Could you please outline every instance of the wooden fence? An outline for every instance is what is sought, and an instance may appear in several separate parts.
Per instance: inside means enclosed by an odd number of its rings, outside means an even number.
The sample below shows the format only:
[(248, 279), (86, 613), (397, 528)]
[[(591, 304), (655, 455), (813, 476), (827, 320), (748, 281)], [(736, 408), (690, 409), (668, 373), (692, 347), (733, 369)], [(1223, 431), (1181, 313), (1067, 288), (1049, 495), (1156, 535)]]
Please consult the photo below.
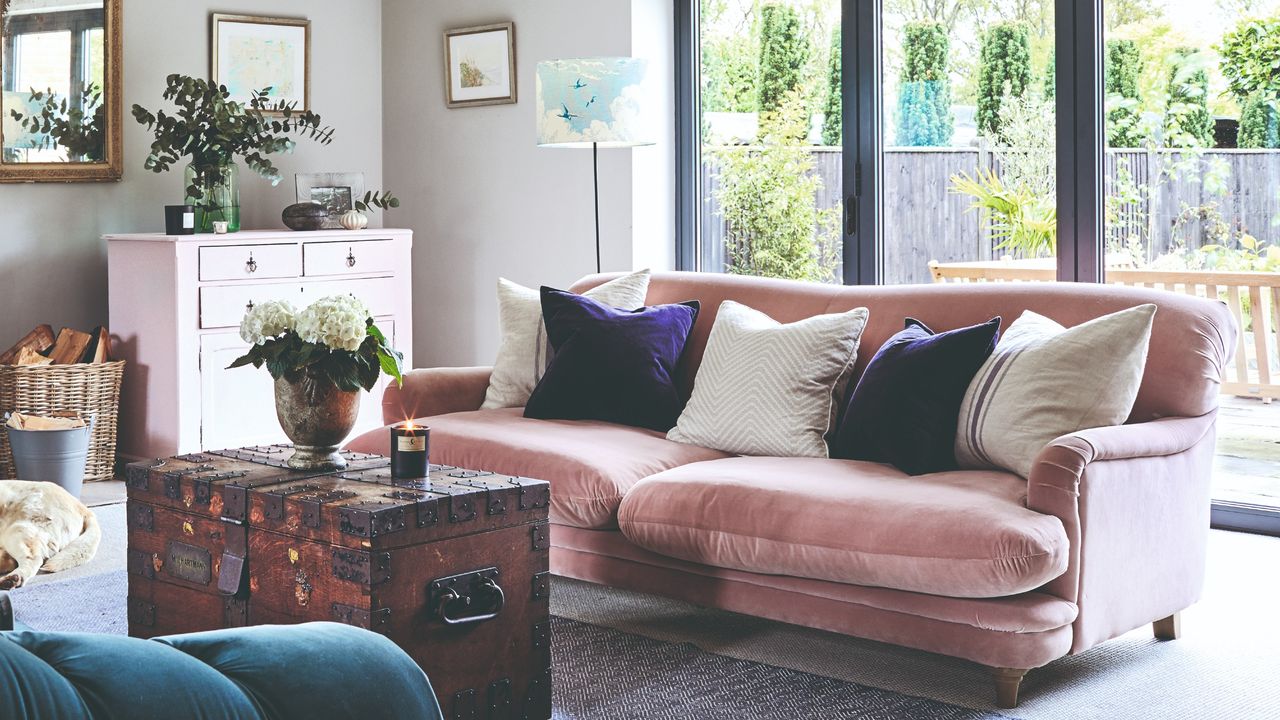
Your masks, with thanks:
[[(1126, 198), (1125, 202), (1111, 202), (1108, 240), (1119, 245), (1136, 236), (1148, 261), (1180, 245), (1192, 248), (1214, 241), (1209, 226), (1215, 219), (1187, 211), (1214, 203), (1229, 232), (1246, 231), (1266, 242), (1280, 238), (1280, 152), (1265, 150), (1212, 150), (1199, 153), (1177, 151), (1111, 150), (1106, 159), (1106, 190), (1109, 197)], [(883, 155), (885, 271), (888, 284), (925, 283), (931, 279), (928, 263), (990, 260), (1000, 257), (978, 212), (969, 211), (970, 197), (949, 193), (951, 175), (963, 171), (972, 175), (980, 168), (998, 170), (996, 156), (984, 147), (974, 148), (888, 148)], [(709, 154), (701, 167), (701, 260), (704, 270), (724, 270), (727, 233), (717, 203), (719, 169)], [(842, 154), (838, 148), (813, 148), (813, 172), (823, 180), (815, 208), (839, 207), (842, 196)], [(842, 276), (838, 268), (831, 281)]]
[[(1135, 269), (1111, 268), (1106, 271), (1106, 281), (1110, 283), (1159, 289), (1226, 301), (1241, 331), (1237, 339), (1234, 364), (1228, 368), (1222, 387), (1223, 394), (1258, 397), (1267, 402), (1280, 397), (1280, 273), (1203, 271), (1156, 271)], [(930, 263), (930, 271), (935, 282), (1053, 281), (1057, 273), (1052, 263), (1041, 261)]]

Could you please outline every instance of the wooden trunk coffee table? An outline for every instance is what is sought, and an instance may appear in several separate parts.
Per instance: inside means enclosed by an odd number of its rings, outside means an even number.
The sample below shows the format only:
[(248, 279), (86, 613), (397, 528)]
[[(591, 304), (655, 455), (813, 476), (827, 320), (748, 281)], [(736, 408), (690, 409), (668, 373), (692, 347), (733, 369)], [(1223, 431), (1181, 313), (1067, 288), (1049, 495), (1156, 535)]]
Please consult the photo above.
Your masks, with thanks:
[(446, 717), (485, 720), (547, 719), (551, 716), (547, 482), (433, 465), (428, 479), (392, 479), (386, 457), (345, 452), (349, 465), (345, 471), (311, 472), (287, 468), (291, 446), (277, 445), (187, 455), (130, 464), (127, 469), (128, 505), (129, 634), (138, 638), (256, 624), (337, 621), (383, 633), (408, 652), (430, 677)]

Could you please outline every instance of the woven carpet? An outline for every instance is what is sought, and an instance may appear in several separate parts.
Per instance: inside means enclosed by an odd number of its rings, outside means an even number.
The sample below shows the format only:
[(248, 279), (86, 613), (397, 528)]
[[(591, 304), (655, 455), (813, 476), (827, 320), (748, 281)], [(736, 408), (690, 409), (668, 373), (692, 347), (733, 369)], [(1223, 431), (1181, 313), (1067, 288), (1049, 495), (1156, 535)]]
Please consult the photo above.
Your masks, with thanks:
[[(557, 616), (553, 618), (554, 720), (778, 720), (819, 719), (880, 720), (910, 718), (949, 720), (998, 720), (1004, 716), (753, 661), (727, 657), (703, 651), (691, 643), (666, 642)], [(36, 584), (11, 593), (17, 619), (38, 630), (126, 634), (127, 574), (118, 570), (85, 577)]]

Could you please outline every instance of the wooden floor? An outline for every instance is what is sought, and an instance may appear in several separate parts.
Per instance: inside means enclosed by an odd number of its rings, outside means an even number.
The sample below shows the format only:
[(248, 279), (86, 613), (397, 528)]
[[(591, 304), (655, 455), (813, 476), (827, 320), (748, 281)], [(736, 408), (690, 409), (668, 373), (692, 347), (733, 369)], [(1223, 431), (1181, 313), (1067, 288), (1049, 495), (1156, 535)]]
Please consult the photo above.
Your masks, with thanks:
[(1280, 400), (1265, 405), (1261, 400), (1249, 398), (1223, 397), (1220, 405), (1217, 448), (1213, 486), (1213, 499), (1280, 507)]

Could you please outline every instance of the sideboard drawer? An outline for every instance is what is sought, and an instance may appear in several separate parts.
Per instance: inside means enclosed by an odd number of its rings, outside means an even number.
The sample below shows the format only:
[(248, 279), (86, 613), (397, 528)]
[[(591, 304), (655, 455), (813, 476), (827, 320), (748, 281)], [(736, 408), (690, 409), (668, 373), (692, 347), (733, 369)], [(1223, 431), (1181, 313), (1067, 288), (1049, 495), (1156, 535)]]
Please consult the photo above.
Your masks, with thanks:
[(297, 282), (250, 285), (208, 286), (200, 288), (200, 328), (239, 327), (245, 313), (252, 305), (271, 300), (286, 300), (297, 306), (302, 301), (301, 284)]
[(199, 248), (199, 281), (205, 281), (295, 277), (301, 274), (302, 265), (299, 246), (295, 244), (267, 244), (263, 245), (207, 246)]
[(391, 272), (397, 269), (397, 244), (389, 240), (358, 240), (349, 242), (306, 242), (303, 247), (303, 274), (307, 276), (329, 276)]
[(300, 295), (296, 303), (300, 309), (323, 297), (342, 294), (350, 294), (363, 301), (374, 316), (394, 315), (396, 306), (395, 289), (395, 280), (389, 277), (347, 280), (315, 281), (299, 284)]

